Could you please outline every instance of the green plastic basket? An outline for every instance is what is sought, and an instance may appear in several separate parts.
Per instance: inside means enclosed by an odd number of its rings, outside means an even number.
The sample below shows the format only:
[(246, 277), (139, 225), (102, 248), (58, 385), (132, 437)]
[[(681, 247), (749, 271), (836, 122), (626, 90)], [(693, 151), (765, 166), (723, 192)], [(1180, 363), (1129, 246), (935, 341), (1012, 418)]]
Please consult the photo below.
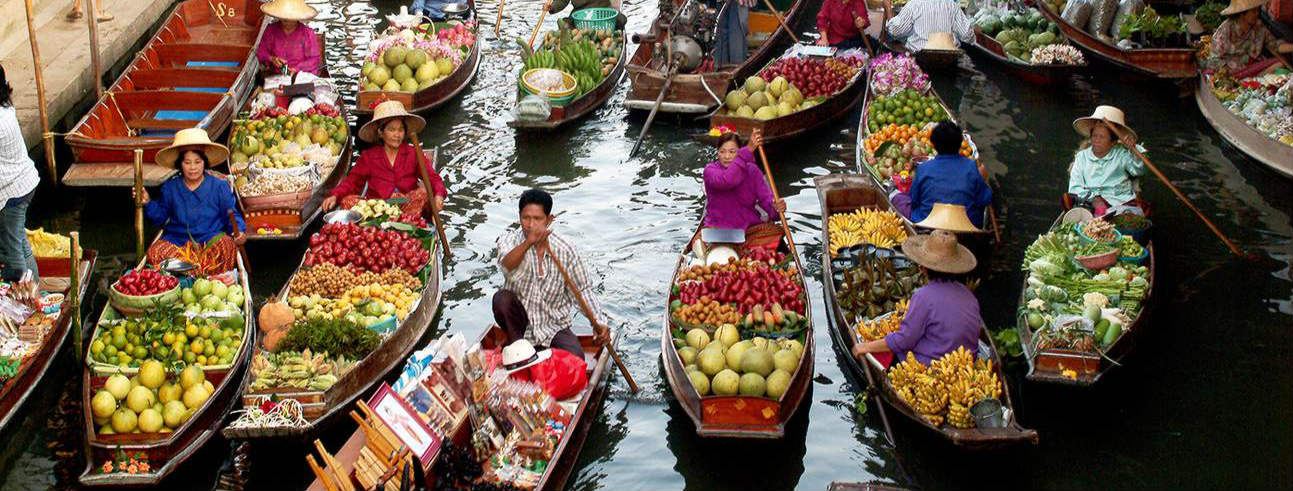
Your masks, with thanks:
[(618, 15), (618, 11), (612, 8), (588, 8), (574, 11), (571, 15), (571, 18), (576, 27), (582, 30), (614, 30), (616, 24), (615, 20)]

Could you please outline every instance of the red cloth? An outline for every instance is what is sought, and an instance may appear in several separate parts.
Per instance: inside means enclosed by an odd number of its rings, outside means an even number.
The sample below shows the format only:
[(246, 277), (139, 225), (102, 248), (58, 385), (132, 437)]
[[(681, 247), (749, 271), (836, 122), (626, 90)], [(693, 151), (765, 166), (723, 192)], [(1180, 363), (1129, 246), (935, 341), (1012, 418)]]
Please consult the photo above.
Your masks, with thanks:
[[(388, 199), (396, 192), (407, 194), (420, 187), (417, 166), (417, 156), (412, 145), (405, 143), (400, 147), (393, 166), (388, 160), (383, 145), (375, 146), (364, 150), (346, 178), (334, 188), (330, 194), (339, 198), (363, 192), (362, 197), (373, 199)], [(441, 178), (429, 160), (427, 166), (431, 186), (436, 196), (447, 197), (447, 191)]]
[(585, 388), (588, 382), (587, 367), (585, 360), (563, 349), (551, 349), (552, 356), (545, 360), (530, 367), (526, 370), (516, 372), (511, 376), (536, 383), (555, 399), (564, 400), (577, 395)]
[(288, 68), (318, 75), (322, 64), (322, 53), (319, 39), (314, 31), (304, 23), (299, 23), (296, 29), (289, 34), (283, 31), (281, 22), (272, 22), (265, 30), (257, 50), (257, 58), (264, 67), (273, 70), (273, 66), (270, 61), (273, 56), (284, 60)]
[[(402, 197), (408, 200), (400, 207), (402, 213), (420, 216), (427, 199), (427, 195), (424, 189), (420, 187), (406, 194), (394, 193), (391, 197)], [(357, 195), (347, 195), (339, 200), (341, 207), (347, 209), (351, 208), (363, 198)]]
[(817, 16), (817, 24), (818, 32), (827, 37), (827, 42), (832, 45), (837, 44), (847, 39), (861, 37), (864, 33), (858, 29), (854, 23), (854, 17), (861, 18), (869, 27), (869, 17), (864, 0), (825, 0), (822, 5)]

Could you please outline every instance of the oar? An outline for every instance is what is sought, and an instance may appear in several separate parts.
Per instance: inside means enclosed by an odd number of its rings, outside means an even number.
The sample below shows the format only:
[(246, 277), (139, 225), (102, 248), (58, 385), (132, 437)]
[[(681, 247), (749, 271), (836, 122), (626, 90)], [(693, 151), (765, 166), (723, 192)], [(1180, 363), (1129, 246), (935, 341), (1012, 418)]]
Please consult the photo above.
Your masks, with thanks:
[[(579, 306), (591, 323), (596, 324), (597, 318), (580, 291), (573, 281), (569, 274), (555, 254), (551, 250), (547, 250), (547, 256), (551, 258), (554, 264), (562, 276), (567, 287), (575, 296)], [(632, 392), (635, 393), (639, 392), (639, 388), (626, 366), (622, 361), (612, 342), (608, 339), (605, 346), (609, 351), (615, 363), (628, 383)], [(606, 326), (608, 330), (610, 326)]]
[[(231, 232), (231, 239), (239, 233), (237, 220), (233, 209), (227, 209), (227, 217)], [(247, 273), (251, 272), (249, 257), (245, 248), (245, 244), (237, 244), (237, 248), (243, 264), (244, 269)]]
[(38, 109), (41, 125), (46, 159), (52, 181), (57, 185), (58, 179), (57, 169), (55, 161), (53, 135), (50, 131), (43, 74), (43, 66), (37, 43), (37, 34), (33, 19), (33, 0), (25, 0), (26, 18), (34, 67), (34, 71), (38, 103)]
[(792, 39), (797, 45), (800, 41), (791, 28), (786, 24), (782, 15), (778, 10), (771, 2), (770, 0), (764, 0), (765, 6), (772, 12), (782, 29), (785, 29)]
[[(443, 224), (438, 211), (434, 210), (433, 202), (435, 195), (430, 184), (430, 176), (427, 167), (426, 158), (423, 152), (418, 136), (415, 132), (409, 132), (410, 138), (416, 154), (419, 171), (424, 190), (427, 195), (425, 206), (427, 210), (429, 210), (442, 247), (445, 261), (449, 261), (452, 257), (448, 241), (444, 229)], [(438, 158), (438, 149), (436, 153)]]
[[(763, 166), (765, 170), (766, 178), (774, 196), (774, 210), (775, 208), (775, 202), (780, 200), (779, 194), (762, 144), (758, 149)], [(788, 228), (784, 212), (777, 211), (779, 216), (782, 228), (791, 252), (794, 256), (797, 262), (799, 261), (796, 246), (791, 233)]]
[(143, 200), (144, 189), (142, 171), (142, 165), (143, 149), (134, 149), (134, 175), (135, 215), (134, 225), (136, 237), (136, 246), (137, 260), (142, 260), (145, 256), (143, 209), (144, 205)]
[(541, 9), (539, 18), (533, 29), (527, 45), (533, 48), (534, 42), (551, 5), (551, 0), (546, 0)]
[(499, 34), (499, 30), (503, 19), (503, 13), (505, 5), (505, 0), (499, 0), (498, 10), (495, 28), (494, 33), (495, 38), (498, 38)]
[[(1177, 187), (1173, 185), (1161, 171), (1134, 146), (1128, 149), (1136, 156), (1164, 183), (1167, 188), (1202, 220), (1207, 226), (1235, 255), (1246, 258), (1252, 258), (1252, 256), (1239, 248), (1208, 219)], [(1112, 135), (1118, 135), (1116, 128), (1107, 120), (1101, 120), (1109, 129)]]
[[(864, 356), (859, 362), (863, 364), (862, 369), (866, 376), (872, 393), (875, 394), (876, 402), (885, 432), (886, 439), (891, 448), (896, 448), (890, 425), (884, 405), (883, 396), (879, 395), (882, 390), (877, 384), (874, 379), (869, 368), (866, 364), (869, 363)], [(850, 349), (849, 356), (853, 356)]]
[(653, 121), (670, 87), (680, 65), (678, 62), (673, 62), (668, 72), (666, 80), (649, 114), (641, 130), (638, 138), (631, 150), (630, 154), (630, 158), (634, 156), (639, 148)]

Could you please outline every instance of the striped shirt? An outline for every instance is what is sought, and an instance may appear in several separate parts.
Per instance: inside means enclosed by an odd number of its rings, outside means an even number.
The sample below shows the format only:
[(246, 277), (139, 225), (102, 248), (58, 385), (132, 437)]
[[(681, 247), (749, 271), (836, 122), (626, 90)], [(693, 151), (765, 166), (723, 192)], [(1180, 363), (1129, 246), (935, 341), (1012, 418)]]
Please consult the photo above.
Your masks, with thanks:
[[(505, 281), (504, 288), (516, 294), (525, 308), (530, 324), (526, 331), (526, 339), (536, 345), (549, 346), (553, 337), (560, 331), (572, 327), (572, 311), (579, 309), (578, 301), (566, 286), (550, 255), (545, 255), (542, 264), (538, 262), (536, 248), (530, 248), (516, 269), (510, 270), (502, 266), (502, 257), (525, 241), (524, 230), (519, 229), (503, 234), (497, 240), (500, 267), (504, 270)], [(582, 261), (574, 247), (553, 232), (548, 238), (549, 248), (557, 257), (585, 298), (594, 314), (601, 316), (602, 311)]]
[(40, 177), (33, 162), (28, 154), (16, 116), (16, 110), (11, 106), (0, 106), (0, 208), (1, 210), (9, 199), (25, 196), (37, 187)]
[(888, 33), (895, 38), (906, 38), (905, 43), (909, 51), (917, 51), (923, 48), (930, 34), (936, 32), (951, 32), (960, 43), (969, 43), (975, 38), (970, 20), (954, 0), (913, 0), (901, 8), (898, 14), (887, 22)]

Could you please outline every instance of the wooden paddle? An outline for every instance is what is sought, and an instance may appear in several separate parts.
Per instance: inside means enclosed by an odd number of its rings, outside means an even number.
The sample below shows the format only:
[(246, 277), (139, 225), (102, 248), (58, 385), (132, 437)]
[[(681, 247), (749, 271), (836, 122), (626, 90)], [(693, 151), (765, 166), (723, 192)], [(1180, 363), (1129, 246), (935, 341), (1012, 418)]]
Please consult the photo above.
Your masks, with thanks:
[[(774, 197), (774, 210), (775, 208), (775, 202), (780, 200), (776, 185), (762, 144), (757, 148), (765, 171), (765, 175)], [(777, 211), (783, 231), (791, 252), (798, 264), (799, 258), (793, 236), (789, 230), (783, 211)]]
[(637, 140), (631, 150), (630, 154), (630, 158), (635, 155), (656, 116), (663, 101), (681, 64), (679, 60), (675, 60), (671, 66), (661, 90), (644, 124)]
[[(1213, 233), (1237, 256), (1251, 258), (1251, 255), (1240, 249), (1205, 216), (1178, 188), (1174, 186), (1162, 172), (1134, 146), (1128, 149), (1145, 164), (1165, 185), (1179, 199), (1202, 220)], [(1107, 120), (1101, 120), (1114, 136), (1120, 135), (1115, 127)]]
[[(434, 210), (433, 201), (436, 197), (430, 184), (430, 176), (427, 167), (426, 158), (423, 152), (418, 136), (415, 132), (409, 132), (410, 139), (416, 153), (419, 172), (424, 190), (427, 195), (425, 206), (426, 210), (430, 212), (431, 217), (439, 238), (443, 252), (445, 261), (449, 261), (452, 257), (449, 245), (440, 216), (438, 211)], [(435, 151), (438, 158), (438, 150)]]
[[(230, 238), (236, 237), (240, 233), (239, 230), (237, 220), (233, 209), (227, 209), (227, 217), (231, 232)], [(240, 256), (245, 270), (249, 275), (251, 271), (249, 257), (245, 248), (245, 244), (236, 244)]]
[(142, 165), (143, 149), (134, 149), (134, 188), (135, 214), (134, 225), (136, 237), (136, 245), (137, 261), (145, 257), (145, 248), (143, 210), (144, 205), (143, 200), (144, 190), (142, 170)]
[(770, 0), (763, 0), (765, 5), (772, 13), (782, 28), (785, 29), (792, 39), (797, 44), (800, 42), (793, 30), (786, 24), (782, 15), (776, 7), (772, 4)]
[(533, 29), (527, 45), (533, 48), (534, 42), (545, 19), (551, 4), (551, 0), (546, 0), (541, 9), (539, 18)]
[(70, 257), (71, 267), (69, 277), (69, 287), (64, 299), (70, 314), (69, 324), (74, 334), (76, 360), (79, 362), (83, 361), (83, 335), (80, 314), (80, 280), (79, 275), (80, 267), (79, 242), (79, 232), (73, 231), (69, 233), (70, 239)]
[[(562, 276), (567, 287), (575, 297), (582, 311), (594, 326), (598, 323), (596, 316), (569, 274), (555, 254), (549, 249), (547, 253)], [(608, 338), (605, 348), (608, 349), (615, 363), (628, 383), (632, 392), (635, 393), (639, 392), (639, 388), (626, 366), (622, 361), (612, 342)], [(609, 326), (606, 327), (609, 332)]]
[(54, 152), (53, 135), (50, 131), (43, 71), (43, 65), (38, 47), (37, 34), (33, 19), (33, 0), (25, 0), (26, 18), (34, 67), (34, 72), (38, 102), (38, 109), (41, 125), (46, 159), (52, 181), (57, 184), (58, 178)]
[(498, 10), (494, 32), (495, 39), (499, 36), (500, 29), (503, 18), (503, 13), (505, 5), (505, 0), (499, 0)]

